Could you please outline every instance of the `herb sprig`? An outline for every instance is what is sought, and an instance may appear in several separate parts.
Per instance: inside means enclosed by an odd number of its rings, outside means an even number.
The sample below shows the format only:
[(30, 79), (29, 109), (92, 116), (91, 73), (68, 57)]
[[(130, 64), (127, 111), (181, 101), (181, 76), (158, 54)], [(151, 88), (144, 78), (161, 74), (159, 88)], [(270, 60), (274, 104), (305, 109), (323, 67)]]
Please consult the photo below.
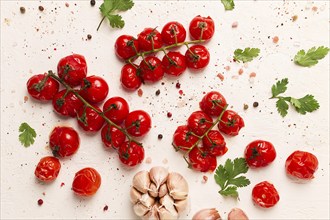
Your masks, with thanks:
[(255, 58), (259, 56), (260, 49), (256, 48), (248, 48), (250, 47), (246, 48), (245, 47), (244, 51), (241, 49), (236, 49), (234, 52), (234, 59), (239, 62), (242, 61), (244, 63), (252, 61)]
[(318, 60), (323, 59), (328, 53), (330, 49), (326, 47), (322, 46), (318, 47), (319, 48), (314, 47), (310, 48), (307, 52), (307, 53), (303, 50), (298, 51), (294, 58), (294, 62), (298, 65), (305, 67), (310, 67), (317, 64), (318, 62)]
[(221, 2), (223, 5), (226, 11), (227, 10), (233, 10), (235, 6), (234, 0), (221, 0)]
[(31, 127), (25, 122), (20, 125), (19, 130), (20, 134), (19, 135), (19, 140), (24, 147), (28, 147), (34, 143), (36, 137), (36, 133), (34, 129)]

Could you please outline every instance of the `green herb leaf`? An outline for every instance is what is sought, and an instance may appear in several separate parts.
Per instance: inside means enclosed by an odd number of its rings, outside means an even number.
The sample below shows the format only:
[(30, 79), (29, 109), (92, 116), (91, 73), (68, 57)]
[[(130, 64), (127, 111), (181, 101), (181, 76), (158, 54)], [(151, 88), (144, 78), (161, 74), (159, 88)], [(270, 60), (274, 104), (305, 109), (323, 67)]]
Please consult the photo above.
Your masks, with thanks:
[(322, 46), (321, 46), (317, 48), (315, 47), (313, 47), (307, 51), (307, 53), (303, 50), (298, 51), (294, 58), (294, 62), (299, 65), (305, 67), (310, 67), (318, 63), (318, 59), (319, 60), (323, 58), (328, 54), (329, 50), (329, 48)]
[(20, 125), (19, 130), (20, 134), (19, 135), (19, 140), (24, 147), (28, 147), (33, 144), (35, 140), (34, 139), (36, 138), (36, 134), (35, 130), (26, 123), (25, 122)]
[(278, 111), (282, 117), (285, 117), (286, 116), (288, 112), (289, 106), (286, 102), (285, 99), (281, 98), (279, 98), (276, 103), (276, 106)]
[(221, 190), (219, 192), (221, 195), (226, 196), (238, 197), (238, 195), (237, 188), (246, 186), (250, 184), (250, 182), (245, 176), (239, 175), (245, 173), (248, 171), (248, 167), (245, 159), (243, 158), (237, 158), (233, 161), (229, 159), (226, 160), (225, 165), (220, 165), (218, 166), (214, 176), (216, 183), (220, 186)]
[(274, 85), (272, 87), (272, 93), (273, 97), (275, 97), (280, 94), (283, 93), (287, 90), (288, 80), (286, 77), (285, 79), (283, 79), (279, 81)]
[(221, 0), (221, 1), (224, 6), (225, 10), (233, 10), (235, 6), (234, 1), (235, 0)]
[(110, 23), (110, 26), (113, 28), (123, 28), (125, 24), (125, 22), (123, 21), (121, 16), (119, 15), (111, 15), (107, 16), (107, 17)]
[(299, 103), (300, 103), (300, 107), (295, 106), (298, 113), (305, 115), (307, 111), (308, 113), (312, 112), (316, 110), (320, 107), (318, 102), (314, 97), (313, 95), (307, 95), (302, 98), (298, 99)]
[(255, 57), (259, 56), (260, 49), (256, 48), (245, 48), (244, 51), (241, 49), (236, 49), (234, 52), (234, 59), (237, 61), (242, 61), (244, 63), (252, 61)]

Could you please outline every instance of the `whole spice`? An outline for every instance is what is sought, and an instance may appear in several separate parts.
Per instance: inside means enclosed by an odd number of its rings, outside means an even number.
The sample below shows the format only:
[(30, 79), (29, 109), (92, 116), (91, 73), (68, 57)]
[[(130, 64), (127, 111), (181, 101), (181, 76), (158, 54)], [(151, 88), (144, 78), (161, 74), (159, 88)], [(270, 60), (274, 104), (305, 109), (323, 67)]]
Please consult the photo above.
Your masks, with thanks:
[(44, 11), (44, 7), (43, 6), (40, 6), (38, 7), (39, 11), (42, 11), (40, 12)]
[(255, 108), (259, 106), (259, 103), (257, 102), (253, 102), (253, 107), (255, 107)]
[(91, 0), (90, 2), (91, 6), (95, 6), (96, 2), (95, 0)]
[(37, 202), (40, 207), (43, 203), (43, 200), (41, 199), (40, 198)]
[(26, 11), (25, 7), (20, 7), (20, 11), (23, 15)]

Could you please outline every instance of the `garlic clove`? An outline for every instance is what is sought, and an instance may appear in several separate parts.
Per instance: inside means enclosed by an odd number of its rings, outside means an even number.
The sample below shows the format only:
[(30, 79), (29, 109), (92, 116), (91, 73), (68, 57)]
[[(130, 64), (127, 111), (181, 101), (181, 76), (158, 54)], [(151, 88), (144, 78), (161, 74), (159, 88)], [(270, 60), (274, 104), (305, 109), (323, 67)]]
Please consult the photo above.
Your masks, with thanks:
[(165, 183), (161, 185), (158, 192), (158, 195), (160, 198), (164, 196), (168, 193), (167, 185)]
[(134, 211), (137, 216), (141, 217), (147, 214), (150, 210), (150, 208), (148, 208), (142, 204), (140, 203), (138, 203), (134, 205), (133, 208)]
[(244, 212), (244, 211), (238, 208), (234, 208), (229, 212), (228, 216), (228, 220), (249, 220), (247, 216)]
[(156, 203), (155, 203), (151, 209), (146, 215), (142, 216), (142, 219), (145, 220), (159, 220), (158, 209), (160, 205), (158, 202)]
[(133, 178), (133, 187), (134, 187), (139, 191), (144, 194), (148, 192), (148, 190), (150, 183), (149, 172), (147, 171), (139, 171)]
[(153, 167), (149, 172), (150, 177), (151, 181), (155, 183), (157, 188), (158, 189), (167, 179), (169, 174), (168, 170), (163, 167), (157, 166), (158, 167)]
[(138, 201), (141, 203), (145, 206), (149, 208), (151, 208), (154, 204), (155, 202), (155, 198), (151, 197), (148, 193), (146, 193), (142, 195), (140, 200)]
[(169, 211), (165, 208), (163, 207), (158, 210), (159, 219), (162, 220), (174, 220), (179, 218), (177, 217), (179, 217), (177, 212), (172, 213), (172, 212)]
[(193, 216), (192, 220), (221, 220), (221, 218), (219, 212), (214, 208), (210, 208), (212, 209), (203, 209), (199, 211)]
[(132, 203), (135, 204), (140, 201), (142, 194), (137, 190), (133, 187), (131, 187), (130, 194), (130, 198)]
[(153, 183), (151, 183), (149, 187), (149, 192), (150, 196), (154, 197), (154, 198), (158, 197), (158, 191), (156, 185)]
[(163, 197), (159, 200), (159, 201), (162, 206), (163, 207), (171, 213), (177, 213), (178, 215), (177, 211), (174, 206), (174, 200), (167, 194)]
[(187, 207), (188, 203), (188, 199), (183, 199), (185, 200), (179, 200), (175, 201), (175, 202), (174, 204), (176, 209), (179, 214), (183, 212)]
[(176, 200), (182, 200), (187, 198), (189, 190), (187, 181), (184, 178), (181, 174), (174, 172), (173, 172), (168, 175), (167, 184), (167, 186), (170, 196)]

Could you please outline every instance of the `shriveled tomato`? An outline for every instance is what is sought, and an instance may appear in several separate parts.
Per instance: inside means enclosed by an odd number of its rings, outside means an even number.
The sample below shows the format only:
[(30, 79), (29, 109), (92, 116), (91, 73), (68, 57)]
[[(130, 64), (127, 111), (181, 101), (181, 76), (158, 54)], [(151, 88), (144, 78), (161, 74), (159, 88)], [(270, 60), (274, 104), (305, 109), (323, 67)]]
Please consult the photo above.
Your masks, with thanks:
[(74, 117), (77, 115), (77, 111), (83, 106), (83, 102), (78, 98), (77, 97), (73, 92), (69, 92), (65, 89), (64, 89), (54, 95), (52, 102), (52, 104), (56, 112), (64, 116), (67, 116)]
[(223, 115), (222, 114), (221, 120), (218, 124), (218, 129), (222, 132), (228, 135), (234, 136), (238, 135), (239, 132), (242, 127), (244, 127), (244, 122), (242, 118), (235, 112), (231, 110), (226, 110)]
[(35, 170), (35, 176), (41, 181), (45, 182), (49, 182), (54, 181), (57, 177), (59, 173), (61, 166), (60, 161), (55, 157), (51, 156), (47, 156), (47, 157), (42, 158), (39, 162)]
[(228, 150), (227, 146), (226, 148), (226, 143), (224, 138), (219, 131), (215, 130), (210, 130), (207, 135), (203, 137), (202, 142), (203, 140), (203, 150), (210, 153), (211, 155), (216, 156), (221, 156), (225, 154)]
[(126, 35), (122, 35), (118, 37), (115, 43), (115, 49), (116, 55), (120, 58), (125, 60), (136, 55), (139, 50), (139, 45), (138, 40), (133, 37), (134, 36)]
[(198, 140), (198, 136), (197, 138), (186, 125), (182, 125), (177, 128), (173, 136), (173, 142), (172, 144), (176, 150), (180, 150), (185, 151), (189, 150)]
[(306, 180), (313, 179), (314, 177), (314, 173), (317, 171), (318, 167), (318, 160), (316, 156), (311, 153), (303, 151), (294, 151), (287, 159), (285, 165), (286, 171), (288, 175), (301, 179)]
[(254, 186), (253, 190), (252, 191), (252, 198), (255, 204), (256, 204), (261, 207), (265, 208), (269, 208), (275, 206), (280, 199), (279, 195), (276, 189), (273, 184), (272, 184), (267, 181), (263, 181)]
[(170, 52), (169, 52), (163, 57), (162, 62), (163, 68), (165, 73), (174, 76), (178, 76), (182, 74), (186, 69), (186, 65), (185, 56), (183, 56), (180, 52), (176, 52), (172, 51)]
[(204, 46), (200, 45), (196, 45), (189, 47), (190, 48), (186, 51), (185, 55), (187, 67), (193, 69), (200, 69), (205, 68), (208, 64), (210, 60), (210, 55), (208, 51)]
[[(99, 131), (102, 127), (105, 121), (100, 115), (91, 108), (84, 106), (78, 112), (77, 116), (78, 124), (86, 131), (94, 132)], [(92, 106), (95, 107), (100, 113), (101, 111), (102, 110), (98, 107), (96, 106)]]
[(137, 137), (142, 136), (149, 132), (149, 131), (151, 127), (151, 118), (148, 113), (142, 110), (136, 110), (129, 113), (125, 121), (125, 127), (128, 133), (133, 136)]
[(140, 73), (142, 78), (144, 82), (152, 82), (150, 83), (156, 82), (162, 79), (164, 75), (164, 70), (162, 64), (162, 63), (157, 57), (153, 56), (149, 56), (140, 62)]
[(87, 65), (84, 56), (78, 54), (74, 54), (65, 57), (60, 60), (57, 66), (57, 69), (59, 77), (64, 80), (67, 84), (73, 87), (81, 84), (82, 80), (86, 77), (87, 73)]
[(60, 126), (56, 126), (53, 130), (50, 135), (50, 137), (49, 141), (50, 147), (54, 156), (65, 157), (73, 155), (78, 149), (79, 148), (80, 140), (78, 133), (72, 128), (70, 127)]
[(27, 89), (29, 94), (34, 98), (41, 101), (45, 101), (52, 100), (55, 94), (58, 92), (59, 88), (59, 83), (54, 79), (50, 77), (47, 77), (47, 76), (46, 72), (45, 74), (41, 74), (32, 76), (27, 82)]
[(105, 102), (103, 106), (103, 111), (106, 117), (110, 119), (113, 122), (117, 124), (120, 124), (125, 120), (129, 113), (129, 106), (127, 102), (124, 98), (120, 97), (112, 97)]
[(161, 48), (163, 44), (162, 38), (160, 33), (155, 29), (157, 28), (145, 28), (139, 35), (138, 33), (138, 38), (139, 48), (143, 51), (149, 51), (155, 49)]
[(88, 167), (81, 170), (76, 173), (72, 184), (72, 189), (77, 195), (82, 196), (91, 196), (95, 194), (99, 188), (101, 184), (101, 177), (99, 173), (93, 168)]
[(210, 116), (212, 116), (219, 117), (222, 112), (227, 104), (226, 100), (223, 95), (216, 91), (211, 91), (204, 96), (202, 100), (199, 104), (201, 110)]
[(107, 97), (109, 89), (107, 82), (102, 78), (98, 76), (92, 76), (84, 78), (81, 86), (80, 95), (87, 101), (94, 104), (102, 101)]
[(178, 23), (180, 22), (173, 21), (166, 24), (164, 26), (161, 33), (162, 39), (164, 43), (168, 45), (184, 42), (186, 37), (186, 31), (182, 24)]
[(267, 141), (260, 140), (256, 140), (248, 144), (245, 150), (245, 157), (247, 164), (251, 167), (257, 168), (258, 167), (264, 167), (266, 166), (275, 160), (276, 156), (276, 151), (272, 143), (271, 143)]
[(205, 151), (203, 151), (203, 149), (196, 147), (189, 152), (189, 159), (192, 169), (203, 172), (214, 171), (217, 165), (217, 162), (216, 157)]
[(144, 157), (144, 148), (140, 145), (134, 142), (130, 141), (126, 141), (119, 147), (118, 152), (120, 161), (128, 166), (135, 166), (143, 161)]
[(215, 27), (214, 26), (214, 22), (212, 18), (208, 16), (209, 17), (203, 17), (199, 15), (198, 15), (190, 22), (189, 29), (190, 34), (193, 39), (198, 40), (200, 39), (205, 40), (209, 40), (214, 34)]
[(106, 147), (110, 148), (114, 148), (116, 149), (125, 142), (126, 137), (124, 133), (122, 132), (117, 128), (108, 124), (102, 128), (101, 135), (102, 141)]
[(188, 127), (193, 133), (200, 136), (202, 135), (212, 126), (213, 122), (212, 118), (205, 113), (201, 111), (194, 111), (189, 117), (187, 121)]
[(133, 91), (137, 89), (141, 86), (142, 82), (140, 75), (140, 71), (136, 65), (134, 66), (131, 64), (127, 64), (125, 65), (124, 65), (121, 71), (121, 76), (120, 80), (123, 87), (128, 90), (132, 90)]

